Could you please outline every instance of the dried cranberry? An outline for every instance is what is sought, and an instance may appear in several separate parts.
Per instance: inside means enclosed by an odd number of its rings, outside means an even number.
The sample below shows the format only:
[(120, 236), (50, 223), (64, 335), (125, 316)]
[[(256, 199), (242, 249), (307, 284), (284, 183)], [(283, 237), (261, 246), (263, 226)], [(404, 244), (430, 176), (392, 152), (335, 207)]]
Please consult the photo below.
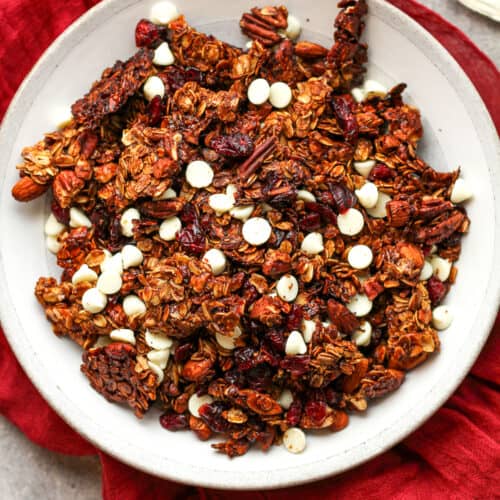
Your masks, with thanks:
[(347, 210), (355, 205), (357, 200), (354, 194), (345, 186), (341, 184), (335, 183), (330, 183), (329, 188), (334, 200), (337, 209), (339, 213), (343, 213)]
[(333, 97), (333, 108), (338, 122), (343, 132), (344, 137), (348, 143), (353, 144), (357, 141), (359, 129), (354, 112), (353, 114), (354, 101), (351, 95), (347, 94), (344, 95)]
[(255, 355), (254, 357), (255, 351), (250, 347), (244, 347), (234, 351), (234, 359), (237, 366), (240, 370), (246, 371), (255, 366)]
[(433, 306), (438, 305), (447, 293), (447, 288), (445, 284), (438, 278), (433, 276), (427, 281), (427, 288), (431, 302)]
[(319, 213), (309, 213), (299, 220), (299, 227), (301, 231), (307, 232), (311, 232), (321, 227), (321, 218)]
[(309, 400), (305, 406), (305, 414), (309, 417), (313, 424), (318, 426), (322, 424), (326, 417), (326, 410), (327, 406), (325, 402), (319, 401)]
[(224, 380), (230, 384), (235, 385), (239, 388), (243, 388), (246, 384), (246, 379), (242, 372), (238, 370), (234, 369), (236, 370), (231, 370), (225, 373), (224, 376)]
[(69, 224), (70, 216), (70, 209), (68, 208), (62, 208), (57, 201), (58, 200), (53, 199), (51, 205), (51, 210), (58, 222), (63, 223), (61, 224), (67, 225)]
[(260, 363), (266, 363), (275, 368), (279, 366), (281, 359), (281, 355), (278, 353), (276, 351), (271, 344), (271, 343), (266, 341), (261, 344), (261, 348), (258, 357)]
[(287, 321), (286, 327), (288, 331), (299, 330), (302, 323), (303, 317), (303, 308), (299, 305), (293, 304), (290, 312), (288, 316)]
[(150, 125), (154, 126), (160, 123), (162, 116), (163, 107), (162, 104), (162, 98), (158, 95), (153, 98), (149, 104), (148, 110), (150, 119)]
[(394, 172), (386, 165), (381, 163), (377, 163), (371, 170), (368, 178), (372, 181), (377, 180), (384, 181), (392, 179), (394, 176)]
[(285, 348), (285, 338), (283, 332), (275, 329), (271, 329), (266, 332), (266, 338), (273, 349), (279, 352), (284, 352)]
[(248, 281), (246, 281), (243, 286), (243, 292), (242, 296), (246, 301), (248, 305), (249, 305), (256, 301), (259, 296), (259, 294), (257, 290), (254, 285), (253, 285)]
[(255, 390), (260, 391), (270, 391), (272, 384), (272, 372), (270, 368), (266, 363), (262, 363), (257, 366), (250, 369), (246, 374), (247, 379), (249, 387)]
[(301, 401), (297, 399), (294, 399), (287, 412), (286, 417), (287, 423), (292, 426), (298, 425), (302, 416), (303, 407)]
[(194, 351), (194, 346), (192, 342), (186, 342), (182, 344), (179, 344), (176, 348), (174, 352), (174, 358), (176, 362), (181, 362), (189, 358)]
[(324, 393), (325, 399), (328, 405), (333, 406), (339, 404), (342, 399), (342, 397), (341, 393), (336, 392), (332, 387), (328, 387), (324, 389)]
[(205, 237), (200, 225), (198, 215), (194, 207), (190, 203), (184, 207), (180, 217), (183, 223), (188, 224), (177, 234), (176, 238), (186, 252), (197, 254), (204, 253), (206, 244)]
[(189, 422), (187, 416), (183, 414), (171, 413), (166, 413), (161, 415), (159, 420), (162, 427), (170, 431), (175, 431), (185, 429), (189, 427)]
[(215, 137), (210, 141), (210, 147), (216, 151), (220, 155), (231, 158), (242, 158), (247, 157), (254, 151), (254, 144), (252, 139), (246, 134), (240, 133), (236, 133), (231, 135), (223, 135)]
[(187, 82), (192, 81), (203, 84), (205, 79), (204, 74), (199, 70), (195, 68), (190, 68), (186, 70), (178, 66), (173, 65), (169, 66), (159, 75), (165, 85), (168, 92), (172, 93), (184, 86)]
[(118, 215), (114, 215), (110, 222), (109, 227), (109, 237), (108, 248), (112, 253), (119, 251), (123, 247), (127, 240), (123, 235), (121, 231), (121, 226), (120, 221), (121, 217), (119, 213)]
[(143, 19), (138, 22), (135, 31), (135, 42), (137, 47), (150, 47), (157, 41), (161, 38), (164, 38), (166, 34), (166, 28), (156, 25), (148, 20)]
[(200, 417), (208, 426), (212, 431), (221, 433), (228, 431), (229, 423), (222, 417), (222, 413), (224, 410), (224, 405), (217, 401), (212, 403), (203, 405), (198, 410)]
[(280, 367), (290, 372), (294, 376), (299, 376), (304, 374), (309, 370), (310, 357), (307, 355), (298, 355), (294, 356), (288, 356), (283, 359), (280, 363)]

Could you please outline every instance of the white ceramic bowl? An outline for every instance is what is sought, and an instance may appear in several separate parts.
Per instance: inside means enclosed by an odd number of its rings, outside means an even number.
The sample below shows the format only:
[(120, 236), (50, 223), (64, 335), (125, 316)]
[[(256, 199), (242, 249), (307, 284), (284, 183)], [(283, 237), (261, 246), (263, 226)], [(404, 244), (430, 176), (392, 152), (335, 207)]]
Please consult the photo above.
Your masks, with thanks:
[[(469, 236), (465, 237), (457, 282), (446, 300), (456, 312), (453, 326), (441, 334), (442, 352), (411, 373), (397, 392), (370, 406), (365, 415), (353, 416), (347, 430), (326, 436), (309, 436), (306, 451), (298, 456), (287, 453), (283, 447), (273, 447), (266, 455), (256, 450), (232, 461), (187, 432), (164, 432), (154, 411), (142, 421), (136, 420), (128, 409), (107, 402), (93, 390), (79, 370), (81, 353), (75, 344), (55, 337), (32, 293), (38, 276), (59, 275), (52, 256), (44, 248), (43, 223), (48, 210), (46, 198), (24, 205), (14, 201), (9, 193), (17, 178), (16, 166), (22, 147), (37, 142), (44, 132), (52, 129), (51, 111), (55, 106), (69, 104), (82, 95), (102, 70), (119, 58), (126, 58), (134, 52), (133, 35), (137, 20), (148, 15), (151, 2), (136, 0), (107, 0), (98, 5), (75, 23), (52, 45), (21, 86), (4, 121), (0, 136), (1, 169), (0, 174), (0, 304), (3, 326), (19, 361), (44, 397), (69, 424), (98, 447), (126, 463), (153, 474), (183, 482), (219, 488), (268, 488), (302, 483), (344, 471), (389, 448), (409, 434), (442, 405), (469, 370), (486, 339), (497, 311), (500, 277), (499, 225), (500, 207), (494, 196), (500, 192), (496, 134), (482, 102), (460, 67), (441, 46), (419, 26), (385, 1), (371, 0), (366, 33), (370, 58), (369, 75), (388, 85), (403, 81), (410, 85), (406, 97), (421, 109), (425, 131), (421, 152), (427, 161), (442, 171), (461, 166), (464, 177), (471, 183), (475, 196), (467, 207), (472, 223)], [(208, 10), (203, 0), (176, 1), (192, 25), (234, 43), (243, 44), (237, 22), (242, 12), (255, 4), (254, 0), (232, 2), (212, 1)], [(336, 8), (331, 0), (287, 0), (288, 9), (304, 21), (304, 38), (330, 45)]]

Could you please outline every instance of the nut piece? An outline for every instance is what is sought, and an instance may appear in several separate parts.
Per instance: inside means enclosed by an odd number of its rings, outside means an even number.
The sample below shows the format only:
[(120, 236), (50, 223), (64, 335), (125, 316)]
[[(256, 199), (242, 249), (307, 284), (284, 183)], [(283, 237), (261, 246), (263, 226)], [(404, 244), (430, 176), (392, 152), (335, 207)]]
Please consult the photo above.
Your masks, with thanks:
[(247, 95), (248, 99), (252, 104), (257, 105), (261, 105), (269, 99), (270, 95), (270, 87), (268, 81), (262, 78), (260, 78), (252, 81), (248, 88)]
[(127, 237), (133, 237), (133, 220), (140, 220), (141, 216), (138, 210), (134, 208), (130, 208), (125, 210), (122, 215), (120, 219), (120, 223), (121, 229), (122, 234)]
[(35, 199), (42, 195), (48, 188), (50, 186), (47, 184), (39, 184), (34, 182), (30, 177), (26, 176), (20, 179), (13, 187), (11, 192), (13, 197), (18, 201), (23, 202), (27, 202)]
[(213, 248), (204, 253), (203, 260), (208, 263), (211, 269), (213, 274), (217, 276), (223, 273), (226, 267), (227, 260), (224, 254), (220, 249)]
[(453, 320), (453, 316), (448, 306), (442, 305), (433, 309), (432, 314), (432, 322), (434, 327), (439, 330), (444, 330), (448, 328), (451, 324)]
[(136, 343), (134, 331), (129, 329), (115, 329), (110, 332), (110, 338), (115, 341), (120, 342), (125, 342), (134, 345)]
[(301, 250), (308, 255), (315, 255), (320, 253), (324, 250), (323, 241), (323, 237), (321, 233), (313, 232), (307, 235), (302, 242), (301, 246)]
[(154, 97), (159, 96), (162, 100), (165, 94), (165, 89), (164, 85), (162, 81), (159, 77), (155, 76), (150, 76), (144, 84), (143, 89), (144, 96), (146, 100), (151, 101)]
[(296, 298), (298, 294), (299, 289), (298, 280), (293, 276), (288, 274), (281, 277), (278, 281), (276, 287), (276, 291), (278, 296), (283, 300), (287, 302), (293, 302)]
[(292, 92), (290, 87), (286, 83), (282, 82), (276, 82), (271, 85), (270, 89), (269, 98), (270, 103), (277, 109), (282, 109), (288, 106), (292, 99)]
[(106, 295), (96, 288), (90, 288), (83, 294), (82, 299), (82, 305), (85, 310), (93, 314), (96, 314), (102, 311), (106, 307), (107, 303), (107, 299)]
[(373, 258), (373, 254), (369, 246), (363, 245), (354, 245), (349, 251), (347, 259), (352, 268), (359, 269), (364, 269), (370, 266), (372, 262)]
[(186, 170), (186, 180), (192, 187), (197, 188), (203, 188), (209, 186), (212, 182), (214, 175), (213, 169), (211, 168), (209, 164), (204, 161), (200, 160), (196, 160), (191, 162), (188, 166)]
[(292, 331), (286, 341), (285, 350), (286, 354), (291, 356), (299, 354), (305, 354), (307, 351), (307, 346), (300, 332), (298, 331)]
[(351, 340), (358, 346), (365, 346), (369, 345), (371, 340), (372, 328), (371, 324), (367, 321), (363, 321), (357, 330), (355, 330), (351, 336)]
[(150, 15), (150, 19), (153, 23), (162, 25), (166, 25), (180, 16), (176, 5), (168, 1), (163, 1), (154, 4), (151, 9)]
[(159, 237), (165, 241), (171, 241), (175, 240), (177, 233), (181, 230), (182, 226), (181, 220), (177, 216), (173, 216), (164, 220), (160, 226), (159, 231)]
[(267, 242), (271, 235), (272, 231), (271, 226), (267, 220), (261, 217), (254, 217), (244, 222), (242, 229), (242, 234), (245, 241), (251, 245), (258, 246), (263, 244)]
[(202, 406), (206, 404), (210, 404), (213, 402), (213, 398), (209, 395), (198, 396), (195, 392), (188, 400), (188, 408), (190, 413), (195, 417), (200, 418), (198, 410)]
[(371, 311), (373, 303), (368, 298), (365, 294), (355, 294), (346, 306), (356, 317), (361, 317), (367, 315)]
[(364, 225), (364, 221), (362, 213), (358, 210), (354, 208), (349, 208), (343, 213), (342, 213), (337, 216), (337, 224), (340, 231), (343, 235), (353, 236), (359, 233), (363, 229)]
[(168, 66), (174, 63), (175, 59), (173, 55), (167, 42), (163, 42), (154, 50), (153, 64), (160, 66)]
[(84, 264), (72, 275), (72, 284), (75, 285), (81, 282), (92, 282), (98, 279), (97, 273), (96, 273), (85, 264)]
[(306, 446), (306, 437), (304, 432), (299, 428), (295, 427), (291, 427), (284, 433), (283, 438), (283, 442), (286, 448), (289, 452), (297, 454), (302, 452)]

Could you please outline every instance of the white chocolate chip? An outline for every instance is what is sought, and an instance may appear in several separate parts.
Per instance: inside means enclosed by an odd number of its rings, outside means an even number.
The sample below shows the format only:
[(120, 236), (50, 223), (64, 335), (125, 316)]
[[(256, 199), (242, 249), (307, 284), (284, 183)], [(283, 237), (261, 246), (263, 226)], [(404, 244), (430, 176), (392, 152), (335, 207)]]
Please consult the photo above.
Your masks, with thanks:
[(69, 224), (71, 228), (86, 227), (93, 227), (91, 222), (82, 210), (77, 208), (73, 207), (70, 210), (70, 220)]
[(297, 193), (297, 199), (301, 200), (305, 202), (316, 202), (316, 199), (314, 195), (310, 192), (306, 190), (298, 190)]
[(179, 13), (176, 5), (168, 1), (163, 1), (154, 4), (151, 9), (150, 15), (150, 19), (153, 23), (158, 24), (165, 25), (178, 18), (180, 14)]
[(48, 235), (50, 236), (46, 236), (46, 241), (45, 239), (47, 249), (53, 254), (57, 254), (58, 252), (62, 247), (62, 245), (58, 240), (56, 236), (52, 236)]
[(270, 96), (270, 87), (268, 82), (264, 78), (260, 78), (252, 81), (248, 88), (247, 95), (248, 99), (252, 104), (257, 105), (261, 105), (267, 101)]
[(157, 376), (158, 382), (156, 383), (161, 384), (164, 378), (164, 371), (157, 365), (148, 360), (147, 363), (152, 372)]
[(323, 242), (323, 238), (322, 233), (312, 232), (305, 236), (305, 237), (301, 244), (301, 250), (308, 255), (315, 255), (321, 253), (324, 249)]
[(162, 350), (172, 348), (173, 342), (170, 338), (154, 333), (153, 333), (146, 329), (144, 336), (146, 344), (151, 348), (155, 350)]
[(51, 121), (57, 129), (61, 129), (65, 128), (73, 119), (73, 115), (71, 111), (71, 106), (58, 106), (51, 110)]
[(265, 214), (273, 210), (273, 207), (267, 203), (265, 202), (261, 203), (259, 205), (264, 214)]
[(290, 14), (288, 14), (287, 21), (287, 26), (285, 32), (285, 36), (291, 39), (291, 40), (295, 40), (300, 36), (301, 30), (301, 24), (298, 18)]
[(371, 340), (372, 328), (371, 324), (367, 321), (363, 321), (360, 325), (358, 329), (352, 334), (351, 339), (357, 346), (366, 346), (370, 344)]
[(247, 220), (243, 225), (242, 230), (242, 234), (245, 241), (251, 245), (258, 246), (263, 244), (267, 242), (271, 235), (272, 230), (271, 226), (267, 220), (261, 217), (254, 217)]
[(350, 301), (346, 306), (356, 317), (361, 317), (367, 315), (371, 311), (373, 303), (365, 294), (357, 294), (352, 297)]
[(281, 277), (278, 281), (276, 287), (276, 291), (278, 296), (283, 300), (287, 302), (293, 302), (296, 298), (298, 294), (299, 288), (298, 281), (293, 275), (287, 274)]
[(304, 432), (300, 428), (292, 427), (287, 429), (283, 435), (283, 442), (286, 448), (289, 452), (297, 454), (302, 452), (306, 446), (306, 437)]
[(287, 355), (291, 355), (304, 354), (307, 352), (307, 346), (300, 332), (298, 331), (292, 331), (287, 339), (285, 347), (285, 351)]
[(215, 276), (219, 275), (223, 273), (225, 269), (227, 264), (227, 260), (224, 254), (220, 249), (213, 248), (204, 253), (203, 260), (208, 263), (212, 271)]
[(386, 217), (386, 205), (391, 199), (391, 197), (385, 193), (379, 191), (377, 202), (373, 208), (367, 208), (366, 210), (369, 215), (374, 218), (382, 218)]
[(248, 205), (246, 206), (237, 206), (231, 209), (230, 211), (230, 215), (235, 218), (242, 221), (246, 221), (250, 217), (254, 210), (254, 205)]
[(419, 280), (421, 281), (425, 281), (429, 279), (433, 274), (433, 268), (431, 264), (428, 260), (425, 260), (420, 274), (419, 276)]
[(235, 201), (235, 199), (234, 195), (238, 192), (238, 188), (233, 184), (228, 184), (226, 188), (226, 195), (232, 199), (233, 205)]
[(84, 264), (72, 275), (72, 284), (75, 285), (81, 282), (92, 282), (98, 279), (97, 273), (95, 273), (88, 265)]
[(453, 316), (448, 306), (442, 305), (433, 309), (432, 314), (432, 322), (434, 327), (439, 330), (444, 330), (448, 328), (451, 324), (453, 320)]
[(458, 178), (455, 182), (453, 186), (451, 194), (450, 199), (453, 203), (457, 204), (467, 200), (472, 197), (473, 193), (466, 181), (462, 178)]
[(177, 233), (181, 230), (182, 226), (181, 220), (177, 216), (173, 216), (164, 220), (160, 226), (159, 231), (159, 237), (165, 241), (171, 241), (175, 240)]
[(276, 82), (271, 85), (270, 89), (269, 98), (270, 103), (277, 109), (282, 109), (288, 106), (292, 99), (292, 92), (290, 87), (286, 83), (282, 82)]
[(380, 83), (374, 80), (365, 80), (363, 87), (364, 92), (366, 98), (371, 98), (377, 96), (382, 97), (387, 94), (387, 88)]
[(372, 208), (376, 205), (379, 195), (377, 186), (373, 183), (367, 181), (361, 188), (354, 191), (361, 205), (366, 208)]
[(452, 266), (451, 262), (436, 255), (431, 257), (430, 262), (433, 270), (433, 274), (441, 281), (446, 281), (450, 274)]
[(112, 255), (106, 250), (104, 250), (105, 254), (105, 259), (101, 262), (100, 267), (102, 273), (108, 271), (117, 273), (122, 275), (123, 271), (122, 253), (119, 253)]
[(353, 164), (354, 169), (361, 175), (364, 177), (368, 177), (368, 176), (375, 165), (376, 164), (375, 160), (366, 160), (364, 161), (354, 161)]
[(129, 295), (124, 298), (122, 306), (125, 313), (128, 317), (135, 317), (144, 314), (146, 311), (146, 305), (138, 296), (134, 295)]
[(348, 208), (345, 212), (338, 215), (337, 218), (337, 224), (339, 229), (341, 233), (345, 235), (352, 236), (357, 235), (363, 229), (364, 225), (364, 221), (362, 213), (358, 210), (354, 208)]
[(121, 229), (122, 234), (127, 237), (133, 237), (133, 220), (140, 220), (140, 214), (138, 210), (134, 208), (129, 208), (124, 211), (120, 219), (120, 223)]
[(213, 398), (209, 395), (199, 396), (195, 393), (191, 395), (188, 401), (188, 407), (189, 411), (194, 417), (199, 418), (199, 410), (202, 406), (206, 404), (210, 404), (213, 402)]
[(293, 401), (293, 396), (292, 392), (288, 389), (284, 389), (278, 398), (277, 401), (283, 409), (288, 410), (290, 407)]
[(104, 271), (99, 277), (97, 282), (97, 286), (98, 290), (107, 295), (110, 295), (118, 292), (122, 285), (122, 279), (120, 274), (116, 272), (110, 271)]
[(115, 329), (110, 332), (110, 338), (116, 341), (120, 342), (124, 342), (135, 345), (136, 341), (134, 331), (130, 329), (124, 329)]
[(209, 198), (208, 204), (218, 215), (222, 214), (231, 210), (234, 206), (234, 198), (226, 194), (220, 193), (212, 194)]
[(160, 350), (154, 350), (150, 351), (147, 355), (147, 359), (152, 363), (153, 363), (163, 370), (167, 367), (168, 360), (170, 353), (169, 349), (164, 349)]
[(363, 102), (365, 98), (365, 94), (364, 89), (357, 87), (356, 87), (351, 90), (351, 94), (357, 103), (359, 103)]
[(303, 337), (305, 342), (308, 343), (311, 341), (313, 335), (316, 330), (316, 322), (312, 320), (309, 320), (305, 319), (302, 321), (302, 325), (301, 329)]
[(155, 198), (157, 200), (166, 200), (173, 199), (177, 198), (177, 194), (172, 188), (168, 188), (167, 190), (162, 193), (159, 197)]
[(105, 347), (112, 343), (112, 339), (108, 336), (104, 335), (100, 335), (97, 339), (92, 346), (92, 348), (96, 348)]
[(245, 43), (245, 47), (248, 51), (249, 50), (252, 48), (253, 44), (253, 40), (250, 40)]
[(212, 182), (214, 175), (213, 170), (209, 164), (204, 161), (200, 160), (195, 160), (190, 163), (187, 168), (185, 176), (187, 181), (192, 187), (197, 188), (203, 188), (209, 186)]
[(349, 251), (347, 258), (349, 263), (353, 268), (358, 269), (364, 269), (370, 266), (373, 260), (373, 255), (372, 251), (369, 246), (364, 245), (360, 244), (352, 247)]
[(85, 310), (93, 314), (99, 313), (106, 307), (107, 303), (107, 298), (105, 294), (104, 294), (96, 288), (90, 288), (83, 294), (82, 299), (82, 305)]
[(168, 66), (173, 64), (175, 60), (173, 55), (167, 42), (163, 42), (155, 49), (154, 53), (153, 64), (160, 66)]
[(223, 349), (232, 350), (236, 347), (235, 342), (236, 339), (241, 336), (242, 332), (240, 328), (236, 327), (234, 331), (232, 336), (227, 335), (223, 335), (217, 332), (216, 335), (216, 340)]
[(44, 231), (47, 236), (58, 236), (65, 228), (65, 226), (58, 221), (57, 220), (54, 215), (54, 214), (51, 213), (48, 218), (46, 222), (44, 227)]
[(143, 93), (146, 100), (150, 101), (156, 97), (156, 96), (160, 96), (160, 98), (163, 98), (165, 94), (165, 88), (162, 80), (157, 76), (150, 76), (144, 84), (143, 89)]
[(134, 245), (129, 244), (124, 246), (121, 251), (121, 257), (124, 270), (125, 269), (138, 266), (143, 262), (144, 257), (142, 251)]

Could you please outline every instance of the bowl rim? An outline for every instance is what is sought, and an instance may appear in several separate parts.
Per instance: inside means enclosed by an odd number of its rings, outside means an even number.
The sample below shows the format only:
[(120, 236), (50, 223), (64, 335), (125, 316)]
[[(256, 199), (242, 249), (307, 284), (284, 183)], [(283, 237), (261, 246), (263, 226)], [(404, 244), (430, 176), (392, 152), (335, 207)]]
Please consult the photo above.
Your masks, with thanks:
[[(42, 396), (64, 421), (87, 440), (116, 459), (144, 472), (163, 478), (182, 483), (221, 489), (259, 489), (292, 486), (314, 481), (343, 472), (361, 464), (395, 445), (420, 426), (442, 406), (466, 376), (487, 339), (496, 317), (500, 296), (500, 204), (495, 199), (494, 254), (489, 281), (485, 289), (486, 300), (479, 309), (477, 316), (476, 331), (480, 332), (466, 348), (462, 347), (460, 352), (462, 363), (455, 366), (446, 383), (434, 384), (428, 392), (428, 404), (410, 415), (410, 410), (401, 417), (397, 428), (387, 428), (358, 447), (356, 456), (352, 456), (352, 449), (345, 453), (345, 465), (333, 468), (332, 457), (327, 457), (304, 465), (274, 470), (262, 476), (252, 472), (227, 471), (167, 460), (171, 468), (155, 462), (128, 443), (115, 443), (104, 436), (97, 423), (82, 416), (59, 388), (49, 383), (42, 364), (26, 339), (13, 333), (21, 329), (16, 311), (5, 286), (4, 258), (0, 253), (0, 315), (6, 337), (23, 369)], [(492, 120), (484, 104), (472, 83), (456, 61), (436, 39), (419, 24), (396, 7), (383, 0), (369, 0), (370, 13), (400, 23), (422, 42), (420, 51), (437, 53), (439, 62), (444, 66), (443, 73), (454, 78), (454, 84), (464, 96), (464, 105), (475, 127), (482, 131), (481, 141), (495, 193), (500, 192), (500, 146)], [(25, 78), (11, 102), (0, 127), (0, 152), (9, 147), (9, 137), (16, 131), (15, 117), (23, 98), (33, 81), (65, 54), (65, 49), (73, 48), (95, 26), (135, 3), (139, 0), (105, 0), (90, 9), (67, 28), (48, 48)], [(0, 189), (5, 181), (7, 166), (0, 170)]]

